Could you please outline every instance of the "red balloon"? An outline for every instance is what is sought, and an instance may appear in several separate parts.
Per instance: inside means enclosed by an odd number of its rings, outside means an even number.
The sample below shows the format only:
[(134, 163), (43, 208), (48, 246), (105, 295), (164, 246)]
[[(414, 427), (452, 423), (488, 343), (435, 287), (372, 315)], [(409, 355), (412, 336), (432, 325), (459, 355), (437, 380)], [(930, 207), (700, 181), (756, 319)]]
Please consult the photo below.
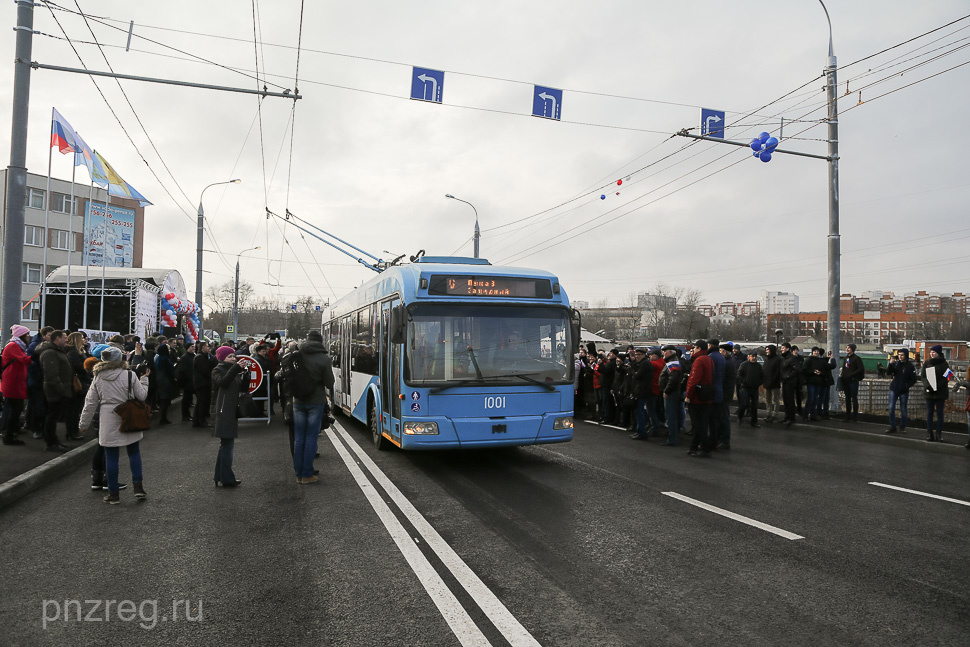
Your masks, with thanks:
[(623, 180), (621, 179), (619, 180), (617, 180), (617, 185), (622, 185)]

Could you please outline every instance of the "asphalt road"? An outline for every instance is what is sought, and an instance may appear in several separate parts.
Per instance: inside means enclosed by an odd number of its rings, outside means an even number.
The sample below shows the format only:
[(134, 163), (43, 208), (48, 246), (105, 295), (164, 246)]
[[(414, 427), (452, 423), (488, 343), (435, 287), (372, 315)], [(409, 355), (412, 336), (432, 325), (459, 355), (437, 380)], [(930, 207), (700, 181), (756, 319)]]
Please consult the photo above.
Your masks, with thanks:
[[(622, 430), (579, 423), (574, 441), (563, 445), (466, 452), (376, 452), (363, 426), (344, 419), (321, 439), (320, 484), (300, 485), (293, 479), (283, 426), (245, 425), (236, 450), (236, 473), (245, 483), (235, 491), (212, 487), (212, 470), (218, 443), (206, 433), (179, 426), (149, 433), (142, 450), (149, 500), (138, 504), (126, 489), (120, 506), (106, 506), (89, 490), (87, 469), (77, 469), (0, 512), (0, 622), (3, 645), (78, 644), (253, 645), (966, 645), (970, 631), (970, 564), (962, 557), (970, 529), (970, 454), (864, 442), (853, 438), (770, 428), (736, 430), (731, 450), (706, 459), (687, 457), (685, 449), (631, 441)], [(945, 497), (934, 498), (870, 484), (877, 483)]]

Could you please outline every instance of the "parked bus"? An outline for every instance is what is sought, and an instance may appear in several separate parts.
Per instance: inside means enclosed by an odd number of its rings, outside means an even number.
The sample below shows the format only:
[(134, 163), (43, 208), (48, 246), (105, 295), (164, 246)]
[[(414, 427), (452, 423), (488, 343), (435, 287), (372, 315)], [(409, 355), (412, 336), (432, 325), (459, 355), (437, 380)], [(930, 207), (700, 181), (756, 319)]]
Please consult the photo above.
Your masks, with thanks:
[(573, 437), (573, 356), (578, 347), (580, 322), (556, 276), (543, 271), (493, 266), (485, 259), (425, 256), (410, 264), (390, 267), (325, 310), (322, 333), (329, 347), (335, 375), (335, 407), (368, 425), (376, 448), (429, 449), (524, 445), (567, 442)]

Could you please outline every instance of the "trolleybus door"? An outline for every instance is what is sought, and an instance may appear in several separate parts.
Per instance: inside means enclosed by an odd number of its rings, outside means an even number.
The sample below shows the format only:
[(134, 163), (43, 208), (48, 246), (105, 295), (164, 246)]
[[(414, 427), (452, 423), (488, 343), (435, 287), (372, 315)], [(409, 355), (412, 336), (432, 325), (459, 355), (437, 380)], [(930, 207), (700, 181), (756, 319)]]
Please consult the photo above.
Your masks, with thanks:
[(380, 374), (382, 418), (382, 428), (399, 440), (401, 432), (400, 427), (400, 372), (394, 368), (400, 365), (400, 345), (390, 343), (390, 312), (393, 307), (401, 303), (399, 299), (382, 303), (381, 308)]
[(349, 409), (351, 408), (351, 372), (353, 368), (351, 364), (351, 317), (344, 317), (341, 321), (340, 329), (341, 347), (340, 351), (341, 355), (341, 386), (342, 400), (341, 405)]

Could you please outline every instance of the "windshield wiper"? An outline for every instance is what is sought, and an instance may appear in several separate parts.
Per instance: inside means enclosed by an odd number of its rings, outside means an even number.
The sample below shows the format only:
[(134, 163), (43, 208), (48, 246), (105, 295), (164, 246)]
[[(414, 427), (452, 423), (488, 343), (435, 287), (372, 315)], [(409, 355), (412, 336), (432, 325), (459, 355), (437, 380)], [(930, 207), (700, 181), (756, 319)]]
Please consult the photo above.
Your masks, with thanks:
[(489, 376), (489, 378), (518, 378), (542, 387), (551, 392), (556, 391), (555, 387), (550, 384), (522, 374), (510, 374), (506, 375)]
[(476, 358), (473, 347), (470, 345), (466, 347), (470, 358), (476, 372), (477, 378), (482, 381), (483, 375)]
[(431, 388), (428, 392), (432, 394), (438, 393), (447, 389), (464, 386), (475, 383), (484, 383), (484, 379), (480, 377), (476, 379), (465, 379), (444, 385)]

